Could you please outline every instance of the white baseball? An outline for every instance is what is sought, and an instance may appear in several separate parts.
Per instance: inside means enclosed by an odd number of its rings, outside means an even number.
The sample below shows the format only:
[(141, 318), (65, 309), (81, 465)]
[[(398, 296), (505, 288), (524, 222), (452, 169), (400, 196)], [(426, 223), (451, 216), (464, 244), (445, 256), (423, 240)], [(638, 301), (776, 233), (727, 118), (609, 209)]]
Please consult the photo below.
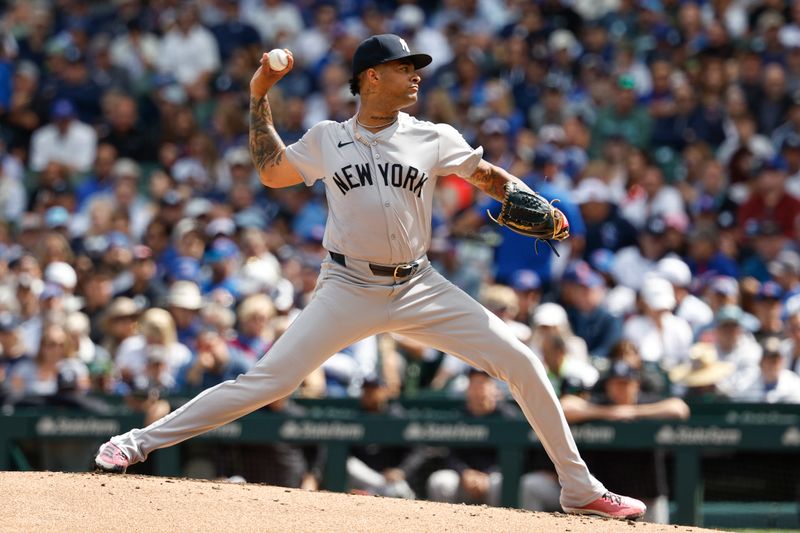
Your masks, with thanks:
[(285, 69), (288, 65), (288, 56), (286, 52), (282, 49), (272, 49), (268, 54), (270, 68), (275, 71), (281, 71)]

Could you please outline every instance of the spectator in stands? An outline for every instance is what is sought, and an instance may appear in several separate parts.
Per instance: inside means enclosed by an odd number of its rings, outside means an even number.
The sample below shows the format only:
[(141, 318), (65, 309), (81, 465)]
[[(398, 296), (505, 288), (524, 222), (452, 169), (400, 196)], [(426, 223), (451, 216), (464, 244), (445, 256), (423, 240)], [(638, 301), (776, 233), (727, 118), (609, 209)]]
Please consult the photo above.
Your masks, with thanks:
[(620, 136), (633, 146), (644, 149), (649, 148), (652, 125), (652, 119), (644, 108), (636, 104), (636, 81), (629, 75), (623, 73), (617, 80), (613, 103), (600, 110), (592, 129), (592, 139), (589, 151), (590, 157), (598, 157), (601, 153), (601, 149), (609, 138), (616, 135)]
[(563, 391), (575, 388), (580, 391), (589, 390), (596, 384), (599, 376), (597, 370), (586, 361), (571, 355), (568, 351), (567, 339), (556, 333), (545, 336), (542, 340), (540, 352), (551, 383), (556, 394), (561, 395)]
[(744, 383), (757, 367), (761, 357), (761, 348), (754, 338), (751, 332), (746, 329), (747, 319), (743, 310), (737, 305), (725, 305), (715, 313), (715, 326), (703, 332), (698, 336), (698, 342), (707, 342), (713, 344), (720, 360), (734, 364), (734, 371), (729, 377), (717, 384), (720, 391), (726, 395), (730, 396), (743, 389)]
[(175, 24), (166, 31), (160, 43), (157, 61), (157, 68), (160, 73), (173, 76), (194, 101), (207, 101), (211, 77), (218, 69), (220, 65), (219, 49), (213, 34), (199, 23), (195, 6), (186, 4), (178, 9)]
[[(494, 454), (478, 448), (453, 448), (447, 459), (447, 468), (432, 473), (427, 482), (427, 495), (430, 500), (443, 502), (499, 505), (500, 500), (500, 490), (502, 483), (502, 476), (498, 469), (497, 460)], [(507, 404), (499, 401), (499, 392), (496, 382), (486, 373), (474, 369), (469, 372), (469, 384), (466, 391), (464, 409), (465, 414), (477, 420), (495, 417), (514, 418), (519, 416), (517, 412)]]
[(177, 341), (187, 346), (190, 350), (195, 351), (195, 340), (202, 327), (202, 322), (198, 314), (203, 305), (203, 300), (199, 288), (196, 283), (186, 280), (181, 280), (173, 283), (170, 287), (165, 302), (168, 310), (175, 324), (177, 336)]
[(177, 375), (178, 370), (191, 360), (192, 354), (188, 347), (178, 341), (174, 321), (171, 315), (165, 310), (158, 308), (150, 308), (143, 313), (139, 320), (139, 333), (122, 341), (114, 357), (115, 370), (120, 377), (121, 390), (125, 391), (134, 386), (136, 379), (147, 377), (148, 369), (148, 363), (165, 361), (166, 365), (164, 381)]
[(241, 352), (242, 356), (253, 363), (265, 354), (269, 348), (273, 334), (270, 322), (276, 315), (275, 307), (271, 299), (263, 294), (254, 294), (245, 298), (239, 305), (237, 309), (237, 318), (236, 337), (229, 342), (233, 348)]
[(585, 340), (590, 358), (606, 358), (610, 347), (621, 338), (623, 322), (621, 318), (612, 314), (602, 306), (605, 294), (604, 281), (602, 277), (591, 269), (587, 263), (580, 261), (567, 267), (562, 280), (562, 288), (561, 301), (567, 313), (571, 327), (574, 333)]
[(587, 260), (596, 249), (607, 249), (615, 252), (623, 248), (636, 245), (637, 232), (634, 226), (626, 219), (621, 216), (610, 186), (598, 177), (588, 177), (581, 180), (574, 192), (574, 200), (580, 207), (582, 216), (587, 227), (586, 246), (583, 253)]
[(772, 220), (780, 229), (780, 233), (790, 239), (796, 238), (796, 228), (797, 220), (800, 215), (800, 201), (786, 192), (786, 163), (779, 155), (761, 161), (756, 170), (754, 186), (749, 198), (740, 206), (737, 215), (737, 222), (743, 237), (752, 234), (753, 226), (765, 220)]
[(786, 360), (780, 352), (781, 344), (780, 337), (766, 337), (762, 342), (762, 353), (758, 370), (752, 373), (747, 381), (742, 383), (742, 387), (731, 394), (734, 401), (778, 403), (800, 403), (800, 376), (786, 367)]
[(36, 130), (31, 139), (30, 168), (35, 171), (42, 171), (52, 161), (65, 165), (70, 172), (85, 172), (89, 170), (95, 158), (97, 143), (97, 136), (93, 128), (87, 124), (77, 119), (74, 104), (68, 100), (61, 99), (54, 102), (50, 111), (50, 118), (52, 122)]
[(768, 269), (768, 264), (776, 259), (778, 255), (785, 247), (788, 239), (781, 229), (779, 224), (774, 220), (766, 219), (758, 221), (751, 221), (748, 236), (754, 253), (742, 262), (741, 275), (751, 277), (761, 282), (770, 281), (770, 275)]
[(243, 353), (225, 342), (224, 338), (216, 331), (204, 331), (197, 336), (196, 351), (190, 361), (177, 371), (176, 383), (178, 390), (199, 390), (208, 388), (228, 380), (233, 379), (246, 372), (252, 365), (252, 361), (245, 358)]
[(589, 363), (589, 355), (585, 339), (573, 333), (566, 311), (561, 305), (551, 302), (545, 302), (536, 307), (531, 321), (532, 331), (531, 339), (529, 344), (536, 354), (542, 355), (545, 339), (553, 335), (560, 336), (566, 346), (566, 357), (585, 363)]
[(760, 325), (759, 329), (754, 332), (755, 338), (760, 341), (770, 337), (782, 335), (784, 326), (782, 316), (782, 300), (784, 295), (783, 290), (775, 281), (768, 281), (761, 284), (756, 295), (753, 304), (753, 313)]
[(668, 375), (670, 381), (673, 385), (674, 391), (687, 399), (694, 401), (714, 401), (727, 400), (727, 394), (718, 386), (734, 373), (735, 367), (733, 363), (719, 360), (716, 345), (706, 342), (698, 342), (693, 345), (689, 353), (689, 361), (673, 368)]
[[(561, 401), (568, 423), (579, 423), (596, 420), (625, 421), (645, 419), (687, 419), (690, 413), (688, 405), (678, 398), (661, 399), (640, 392), (641, 373), (624, 361), (618, 360), (611, 366), (603, 381), (603, 393), (589, 400), (573, 395), (562, 396)], [(593, 471), (602, 471), (616, 491), (625, 489), (646, 501), (648, 508), (645, 520), (658, 523), (669, 523), (667, 484), (663, 451), (627, 451), (621, 452), (586, 451), (587, 463)], [(559, 509), (560, 488), (554, 474), (545, 470), (524, 475), (521, 481), (522, 506), (529, 510), (554, 511)], [(623, 463), (613, 464), (619, 456), (625, 457)]]
[(28, 396), (46, 396), (54, 394), (57, 390), (57, 379), (59, 368), (65, 364), (70, 364), (80, 367), (88, 380), (88, 371), (83, 363), (78, 359), (65, 363), (69, 359), (73, 358), (77, 355), (76, 347), (72, 345), (68, 335), (62, 326), (55, 324), (50, 324), (44, 328), (38, 353), (35, 358), (25, 360), (14, 366), (7, 378), (11, 395), (19, 397)]
[(635, 290), (639, 290), (646, 274), (652, 271), (659, 260), (666, 256), (668, 251), (664, 236), (667, 231), (667, 225), (663, 218), (655, 216), (648, 219), (639, 235), (637, 246), (631, 246), (621, 249), (616, 253), (611, 272), (615, 282)]
[(712, 322), (714, 318), (713, 311), (707, 303), (690, 292), (692, 280), (692, 276), (689, 266), (680, 259), (673, 257), (665, 257), (656, 264), (656, 274), (670, 282), (673, 287), (676, 303), (674, 314), (688, 323), (695, 333)]
[(624, 326), (623, 336), (636, 344), (644, 362), (657, 364), (663, 369), (668, 370), (688, 360), (689, 350), (693, 340), (692, 327), (683, 319), (678, 317), (673, 313), (676, 303), (673, 286), (670, 281), (652, 275), (646, 278), (639, 293), (642, 312), (627, 319)]
[(793, 309), (787, 312), (787, 316), (785, 320), (785, 327), (786, 337), (781, 342), (780, 349), (781, 353), (785, 360), (785, 367), (800, 375), (800, 309)]
[(524, 324), (530, 324), (535, 310), (539, 304), (542, 298), (541, 287), (541, 280), (534, 271), (526, 269), (520, 269), (513, 273), (510, 280), (510, 286), (515, 292), (517, 296), (518, 310), (515, 320)]

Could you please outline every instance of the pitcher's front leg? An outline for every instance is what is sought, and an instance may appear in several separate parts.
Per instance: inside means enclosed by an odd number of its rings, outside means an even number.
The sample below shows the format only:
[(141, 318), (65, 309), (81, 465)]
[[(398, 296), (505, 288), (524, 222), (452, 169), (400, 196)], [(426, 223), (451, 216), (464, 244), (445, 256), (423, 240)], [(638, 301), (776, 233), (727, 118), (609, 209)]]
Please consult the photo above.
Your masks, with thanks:
[[(206, 390), (172, 413), (142, 429), (136, 429), (112, 438), (111, 442), (128, 458), (129, 464), (144, 461), (151, 451), (173, 445), (232, 421), (291, 393), (309, 373), (321, 365), (330, 355), (367, 336), (376, 333), (385, 315), (373, 306), (380, 305), (374, 294), (363, 291), (339, 279), (325, 279), (312, 300), (270, 350), (247, 373)], [(357, 319), (354, 319), (354, 310), (358, 310)]]

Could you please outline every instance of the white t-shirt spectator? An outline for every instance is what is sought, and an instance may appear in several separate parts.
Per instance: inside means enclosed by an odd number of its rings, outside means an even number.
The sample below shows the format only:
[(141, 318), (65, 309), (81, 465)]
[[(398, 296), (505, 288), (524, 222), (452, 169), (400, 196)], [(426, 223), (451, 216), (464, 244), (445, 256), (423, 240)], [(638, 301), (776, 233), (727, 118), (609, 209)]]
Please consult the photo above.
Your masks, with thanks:
[(220, 65), (220, 57), (217, 43), (212, 33), (201, 25), (195, 25), (185, 34), (177, 28), (170, 30), (163, 38), (160, 45), (158, 64), (159, 71), (166, 74), (172, 74), (178, 82), (184, 85), (189, 85), (195, 82), (201, 74), (216, 71)]
[(661, 330), (655, 324), (649, 317), (642, 315), (636, 315), (631, 317), (625, 322), (622, 335), (636, 345), (644, 361), (660, 364), (666, 371), (689, 360), (689, 351), (693, 341), (693, 334), (690, 326), (684, 319), (677, 317), (671, 313), (663, 313)]
[[(117, 349), (115, 360), (116, 371), (129, 371), (134, 376), (145, 376), (148, 356), (148, 347), (144, 335), (135, 335), (124, 340)], [(178, 341), (165, 349), (167, 367), (172, 376), (177, 375), (178, 370), (191, 360), (192, 354), (188, 347)]]
[(36, 130), (31, 138), (30, 163), (31, 169), (38, 172), (44, 169), (50, 161), (54, 161), (64, 164), (81, 172), (86, 172), (90, 170), (95, 159), (97, 143), (97, 136), (95, 130), (90, 126), (76, 119), (71, 119), (63, 135), (55, 124), (48, 124)]
[(111, 42), (110, 53), (112, 64), (118, 67), (125, 69), (134, 80), (141, 80), (150, 70), (155, 68), (159, 60), (159, 40), (154, 34), (142, 33), (137, 41), (132, 40), (128, 34), (124, 34), (117, 37)]
[(248, 22), (257, 29), (264, 44), (269, 46), (282, 47), (293, 40), (298, 33), (303, 29), (304, 25), (300, 10), (293, 4), (286, 2), (282, 2), (276, 5), (266, 5), (266, 2), (261, 1), (252, 6), (242, 5), (241, 10), (241, 19)]
[(744, 382), (743, 387), (740, 391), (734, 391), (731, 398), (736, 401), (747, 402), (788, 403), (800, 403), (800, 376), (787, 369), (783, 369), (780, 373), (776, 384), (768, 389), (760, 372), (753, 373), (749, 382)]

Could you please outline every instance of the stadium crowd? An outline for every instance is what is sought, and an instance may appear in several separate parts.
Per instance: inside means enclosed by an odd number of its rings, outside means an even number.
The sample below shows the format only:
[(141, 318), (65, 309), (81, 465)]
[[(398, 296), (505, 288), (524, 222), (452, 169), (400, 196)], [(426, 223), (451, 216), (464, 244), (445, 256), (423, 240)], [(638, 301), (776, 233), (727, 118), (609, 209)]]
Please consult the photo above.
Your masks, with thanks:
[[(276, 47), (292, 49), (296, 67), (269, 93), (279, 133), (288, 145), (321, 119), (347, 120), (358, 106), (348, 87), (351, 53), (365, 36), (393, 31), (434, 60), (422, 73), (420, 102), (408, 112), (427, 120), (450, 123), (491, 162), (503, 167), (558, 204), (570, 219), (572, 237), (551, 250), (496, 225), (485, 215), (499, 205), (456, 176), (439, 176), (429, 257), (448, 278), (499, 315), (541, 356), (571, 420), (689, 415), (685, 404), (674, 399), (800, 403), (800, 3), (777, 0), (407, 0), (215, 0), (13, 1), (3, 2), (0, 36), (0, 382), (6, 405), (69, 392), (117, 395), (141, 406), (143, 398), (187, 393), (233, 378), (261, 357), (311, 297), (325, 251), (322, 245), (326, 213), (323, 188), (267, 189), (260, 184), (247, 151), (249, 81), (263, 51)], [(390, 398), (434, 391), (462, 396), (472, 375), (462, 361), (394, 334), (367, 338), (333, 356), (295, 394), (305, 397), (358, 397), (364, 384), (380, 383)], [(150, 417), (159, 417), (169, 406), (145, 400)]]

